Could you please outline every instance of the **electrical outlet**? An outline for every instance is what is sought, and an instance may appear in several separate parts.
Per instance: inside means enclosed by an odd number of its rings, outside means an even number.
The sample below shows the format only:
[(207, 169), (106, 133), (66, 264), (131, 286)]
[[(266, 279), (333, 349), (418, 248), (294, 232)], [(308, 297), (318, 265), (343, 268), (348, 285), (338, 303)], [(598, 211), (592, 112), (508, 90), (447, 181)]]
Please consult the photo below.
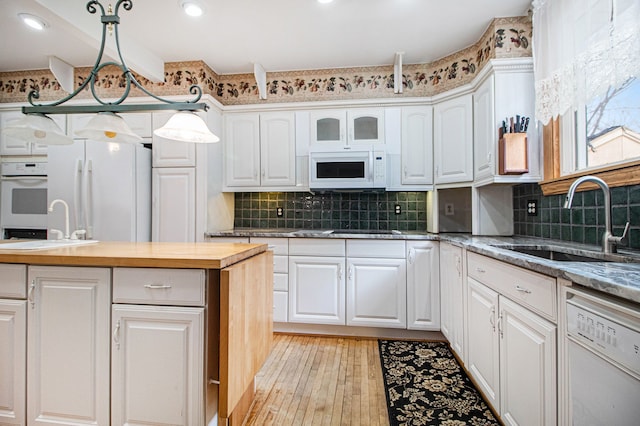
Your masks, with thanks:
[(395, 212), (396, 215), (400, 215), (401, 213), (401, 206), (399, 204), (395, 204), (394, 208)]
[(530, 216), (536, 216), (538, 215), (537, 206), (537, 200), (527, 200), (527, 215)]
[(283, 208), (281, 207), (277, 207), (276, 210), (276, 216), (279, 217), (283, 217)]
[(445, 210), (445, 216), (452, 216), (455, 214), (454, 205), (453, 203), (445, 203), (445, 207), (444, 212)]

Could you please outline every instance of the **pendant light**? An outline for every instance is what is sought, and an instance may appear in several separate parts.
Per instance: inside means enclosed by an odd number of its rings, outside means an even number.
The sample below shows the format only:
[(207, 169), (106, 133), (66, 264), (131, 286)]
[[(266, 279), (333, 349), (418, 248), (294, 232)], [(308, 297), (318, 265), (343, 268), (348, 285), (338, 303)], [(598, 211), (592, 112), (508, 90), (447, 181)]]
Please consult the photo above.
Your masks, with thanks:
[(185, 111), (174, 114), (167, 122), (164, 126), (154, 131), (155, 135), (163, 138), (186, 142), (207, 143), (214, 143), (220, 140), (217, 136), (210, 132), (204, 121), (196, 113)]
[(92, 118), (83, 129), (76, 131), (75, 134), (79, 137), (96, 141), (131, 143), (137, 143), (142, 141), (142, 137), (134, 133), (126, 123), (122, 117), (112, 112), (101, 112)]
[(61, 145), (73, 144), (73, 139), (67, 136), (57, 124), (51, 118), (41, 114), (34, 113), (32, 114), (27, 114), (20, 118), (9, 123), (7, 127), (2, 130), (3, 134), (21, 140), (35, 142), (40, 144)]
[[(153, 94), (140, 84), (126, 65), (120, 50), (118, 31), (120, 20), (118, 13), (120, 7), (128, 11), (133, 7), (133, 0), (117, 0), (114, 7), (108, 5), (107, 12), (98, 0), (90, 0), (85, 8), (91, 15), (101, 11), (102, 39), (96, 62), (88, 77), (77, 87), (75, 91), (64, 98), (48, 104), (36, 104), (40, 93), (33, 89), (28, 95), (28, 101), (31, 106), (21, 108), (26, 117), (25, 122), (12, 124), (3, 131), (23, 140), (32, 141), (44, 132), (49, 138), (42, 137), (39, 143), (62, 144), (63, 133), (47, 130), (34, 124), (32, 117), (38, 117), (39, 121), (48, 120), (55, 125), (45, 114), (75, 114), (98, 113), (96, 117), (90, 120), (86, 128), (76, 131), (77, 136), (99, 141), (133, 143), (141, 142), (142, 138), (134, 133), (117, 113), (128, 112), (148, 112), (172, 110), (177, 112), (175, 120), (172, 118), (162, 129), (158, 129), (155, 133), (162, 137), (187, 142), (209, 143), (219, 141), (218, 137), (211, 133), (203, 120), (193, 112), (198, 111), (207, 111), (208, 105), (200, 101), (203, 89), (197, 85), (190, 86), (189, 92), (194, 98), (184, 102), (177, 102), (162, 98)], [(101, 99), (96, 92), (95, 86), (100, 70), (107, 66), (121, 68), (124, 93), (118, 100), (108, 102)], [(102, 62), (107, 33), (114, 35), (118, 56), (122, 62), (110, 61)], [(153, 99), (153, 103), (145, 104), (122, 103), (128, 97), (132, 85)], [(92, 105), (79, 105), (67, 106), (63, 104), (88, 89), (97, 103)]]

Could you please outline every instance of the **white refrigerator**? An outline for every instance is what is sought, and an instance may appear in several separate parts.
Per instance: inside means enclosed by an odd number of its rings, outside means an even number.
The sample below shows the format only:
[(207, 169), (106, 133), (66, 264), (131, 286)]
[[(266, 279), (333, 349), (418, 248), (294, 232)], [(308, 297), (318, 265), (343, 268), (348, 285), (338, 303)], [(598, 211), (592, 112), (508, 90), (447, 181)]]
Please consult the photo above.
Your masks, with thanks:
[[(70, 233), (77, 229), (86, 230), (86, 239), (93, 239), (101, 241), (130, 241), (137, 242), (150, 241), (151, 233), (151, 150), (141, 145), (110, 143), (76, 139), (72, 145), (48, 146), (48, 206), (54, 199), (62, 199), (69, 204), (69, 223)], [(55, 229), (64, 231), (65, 223), (64, 205), (58, 204), (48, 214), (48, 230)]]

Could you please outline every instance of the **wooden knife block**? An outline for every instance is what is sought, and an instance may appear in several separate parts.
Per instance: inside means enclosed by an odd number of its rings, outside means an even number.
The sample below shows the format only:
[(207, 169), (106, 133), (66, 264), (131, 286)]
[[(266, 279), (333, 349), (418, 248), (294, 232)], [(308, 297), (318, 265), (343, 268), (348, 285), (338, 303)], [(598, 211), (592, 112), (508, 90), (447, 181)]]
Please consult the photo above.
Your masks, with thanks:
[(528, 173), (527, 137), (527, 133), (505, 133), (499, 140), (499, 175), (513, 175)]

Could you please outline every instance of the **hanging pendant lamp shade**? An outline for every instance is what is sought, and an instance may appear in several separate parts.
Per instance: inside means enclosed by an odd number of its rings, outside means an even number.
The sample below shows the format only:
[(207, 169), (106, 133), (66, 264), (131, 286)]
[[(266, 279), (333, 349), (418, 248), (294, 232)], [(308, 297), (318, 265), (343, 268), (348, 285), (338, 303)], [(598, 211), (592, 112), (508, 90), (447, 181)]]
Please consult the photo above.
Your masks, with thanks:
[(86, 127), (75, 132), (77, 136), (95, 141), (99, 141), (119, 143), (137, 143), (142, 141), (142, 137), (136, 134), (131, 130), (122, 117), (114, 113), (108, 112), (101, 112), (92, 118), (88, 123)]
[(44, 144), (59, 145), (73, 144), (73, 139), (67, 136), (51, 118), (41, 114), (33, 113), (25, 115), (19, 119), (10, 122), (8, 126), (2, 130), (3, 134), (25, 141)]
[(221, 140), (209, 130), (205, 122), (195, 113), (188, 111), (180, 111), (173, 115), (164, 126), (154, 131), (154, 134), (160, 137), (177, 141), (200, 143), (214, 143)]

